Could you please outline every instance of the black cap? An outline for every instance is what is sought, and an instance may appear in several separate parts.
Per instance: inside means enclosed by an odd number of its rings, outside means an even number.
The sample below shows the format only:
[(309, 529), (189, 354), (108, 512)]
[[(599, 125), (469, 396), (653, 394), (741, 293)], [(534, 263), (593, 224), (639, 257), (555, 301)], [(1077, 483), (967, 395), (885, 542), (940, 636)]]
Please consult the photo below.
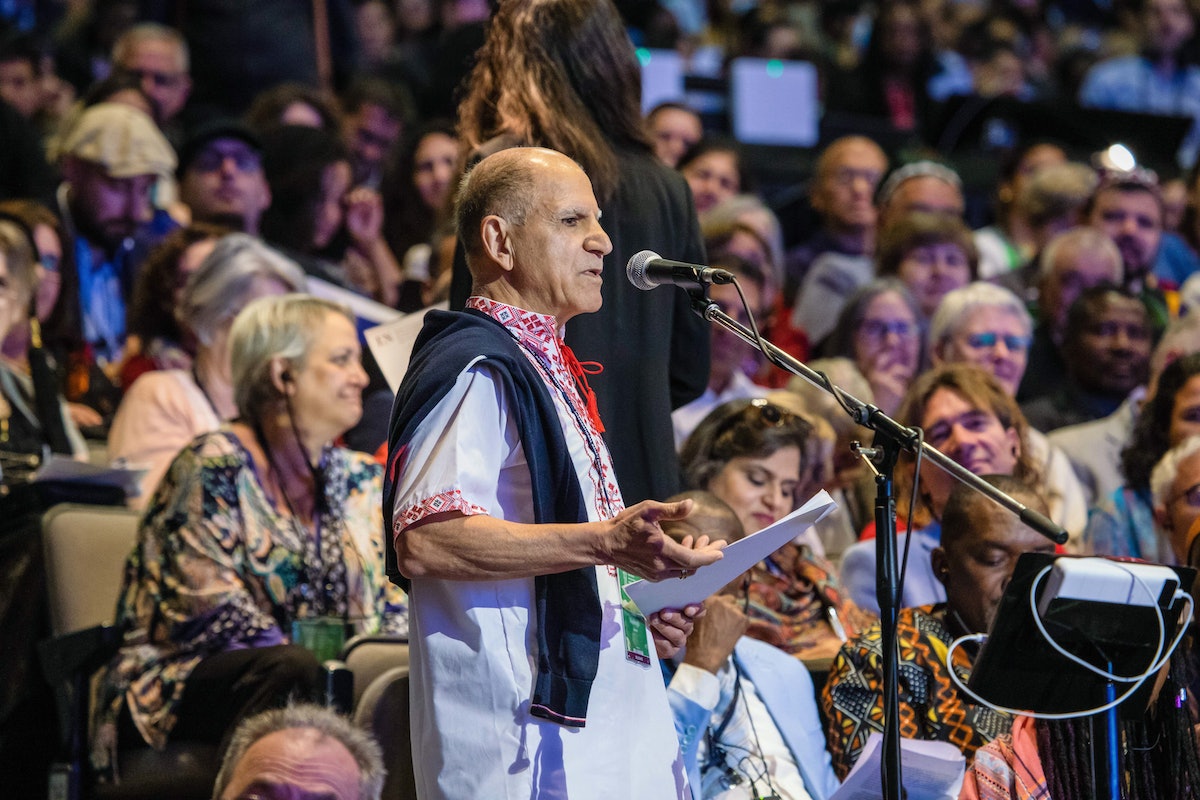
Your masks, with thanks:
[(182, 176), (192, 161), (208, 144), (217, 139), (230, 138), (241, 140), (261, 154), (262, 143), (256, 134), (246, 124), (235, 118), (213, 118), (205, 121), (196, 126), (188, 136), (179, 151), (177, 173)]

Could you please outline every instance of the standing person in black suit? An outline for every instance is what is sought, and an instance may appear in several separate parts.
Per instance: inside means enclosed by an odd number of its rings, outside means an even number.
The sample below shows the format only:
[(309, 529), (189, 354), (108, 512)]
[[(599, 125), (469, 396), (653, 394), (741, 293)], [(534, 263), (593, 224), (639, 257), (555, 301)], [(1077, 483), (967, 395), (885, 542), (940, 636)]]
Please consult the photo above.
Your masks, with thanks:
[[(605, 372), (592, 378), (601, 417), (614, 423), (606, 437), (623, 495), (628, 503), (677, 493), (681, 485), (672, 442), (670, 411), (698, 397), (705, 389), (709, 369), (708, 332), (682, 290), (667, 287), (646, 293), (633, 287), (624, 276), (627, 259), (644, 248), (689, 263), (704, 263), (704, 248), (692, 199), (684, 179), (657, 160), (642, 118), (640, 68), (632, 45), (612, 0), (503, 0), (492, 21), (459, 111), (460, 140), (470, 163), (494, 151), (517, 145), (536, 145), (563, 151), (582, 166), (594, 185), (613, 250), (605, 260), (602, 311), (572, 320), (565, 338), (581, 361), (599, 361)], [(471, 281), (460, 258), (451, 295), (451, 309), (463, 307)]]

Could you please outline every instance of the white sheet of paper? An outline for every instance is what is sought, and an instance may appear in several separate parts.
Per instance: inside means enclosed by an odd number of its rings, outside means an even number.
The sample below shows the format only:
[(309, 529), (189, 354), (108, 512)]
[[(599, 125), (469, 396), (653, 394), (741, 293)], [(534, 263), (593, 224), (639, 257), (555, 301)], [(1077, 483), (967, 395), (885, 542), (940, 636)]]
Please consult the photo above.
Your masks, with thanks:
[(836, 508), (836, 504), (826, 491), (822, 490), (812, 497), (800, 508), (773, 524), (726, 547), (722, 559), (698, 570), (686, 579), (672, 579), (655, 582), (640, 580), (628, 585), (626, 591), (642, 613), (647, 616), (665, 608), (680, 608), (703, 601), (760, 561), (786, 544)]
[[(918, 740), (901, 738), (901, 782), (909, 800), (957, 800), (965, 775), (965, 758), (960, 750), (947, 742)], [(881, 800), (882, 734), (871, 733), (859, 758), (842, 785), (829, 800)]]
[(306, 287), (309, 293), (320, 298), (340, 303), (349, 307), (359, 321), (360, 331), (364, 324), (379, 324), (392, 321), (403, 316), (400, 311), (314, 276), (306, 276)]
[(405, 315), (399, 319), (364, 330), (364, 337), (382, 372), (391, 390), (396, 392), (407, 370), (414, 342), (423, 326), (425, 313), (430, 310), (447, 310), (449, 301), (444, 301), (424, 310)]

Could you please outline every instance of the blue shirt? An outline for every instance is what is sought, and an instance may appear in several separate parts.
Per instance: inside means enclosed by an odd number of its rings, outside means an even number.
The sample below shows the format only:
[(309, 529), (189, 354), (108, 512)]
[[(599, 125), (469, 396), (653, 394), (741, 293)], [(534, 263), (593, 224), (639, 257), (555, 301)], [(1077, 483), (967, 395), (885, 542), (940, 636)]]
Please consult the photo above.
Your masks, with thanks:
[(1139, 112), (1191, 116), (1195, 122), (1181, 145), (1176, 157), (1180, 166), (1189, 167), (1195, 162), (1200, 145), (1200, 66), (1187, 65), (1164, 78), (1144, 56), (1128, 56), (1106, 60), (1092, 67), (1086, 75), (1080, 90), (1079, 99), (1081, 105), (1099, 108)]
[(113, 257), (97, 263), (89, 243), (82, 236), (75, 239), (75, 252), (79, 283), (79, 298), (84, 338), (92, 347), (98, 362), (102, 364), (114, 362), (120, 357), (126, 335), (126, 307), (124, 292), (126, 262), (134, 244), (132, 237), (124, 240)]

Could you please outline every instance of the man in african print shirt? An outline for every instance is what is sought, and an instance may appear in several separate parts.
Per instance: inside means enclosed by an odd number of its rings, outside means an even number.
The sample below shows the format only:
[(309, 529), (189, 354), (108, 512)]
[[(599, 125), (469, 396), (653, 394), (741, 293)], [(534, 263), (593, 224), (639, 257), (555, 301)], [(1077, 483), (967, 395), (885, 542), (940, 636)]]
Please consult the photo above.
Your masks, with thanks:
[[(901, 610), (898, 621), (900, 735), (909, 738), (945, 741), (960, 748), (970, 763), (976, 750), (1010, 728), (1011, 717), (970, 701), (951, 681), (946, 656), (950, 643), (959, 636), (988, 631), (1019, 555), (1025, 551), (1053, 552), (1053, 543), (1020, 522), (1018, 518), (970, 488), (959, 485), (950, 496), (943, 514), (940, 546), (930, 554), (935, 574), (946, 587), (947, 602)], [(883, 659), (880, 627), (876, 625), (843, 646), (834, 662), (821, 698), (828, 721), (827, 741), (836, 773), (843, 779), (858, 758), (871, 732), (883, 730)], [(989, 476), (985, 480), (1045, 515), (1046, 505), (1036, 490), (1009, 476)], [(965, 684), (976, 651), (969, 646), (955, 650), (952, 667)]]

